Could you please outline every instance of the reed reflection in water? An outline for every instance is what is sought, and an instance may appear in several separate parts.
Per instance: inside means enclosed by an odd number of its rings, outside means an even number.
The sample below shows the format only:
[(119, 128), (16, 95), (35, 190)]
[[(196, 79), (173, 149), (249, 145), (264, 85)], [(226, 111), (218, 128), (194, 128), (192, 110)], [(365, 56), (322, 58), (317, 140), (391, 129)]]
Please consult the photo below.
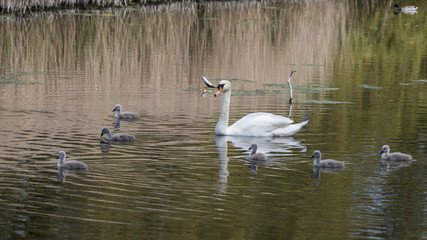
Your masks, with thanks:
[[(425, 87), (425, 51), (419, 43), (425, 43), (426, 15), (397, 16), (382, 6), (330, 1), (285, 2), (274, 6), (255, 2), (200, 3), (180, 3), (137, 8), (39, 13), (32, 18), (0, 18), (0, 137), (0, 231), (5, 239), (28, 238), (124, 239), (145, 238), (179, 239), (322, 238), (425, 238), (426, 212), (426, 164), (424, 159), (427, 134), (426, 130), (427, 115)], [(288, 138), (247, 138), (214, 136), (214, 129), (220, 113), (220, 101), (210, 93), (203, 99), (200, 94), (204, 87), (200, 76), (205, 76), (215, 84), (224, 78), (233, 81), (230, 123), (251, 112), (269, 112), (284, 116), (290, 115), (296, 123), (309, 118), (311, 122), (295, 136)], [(381, 168), (378, 147), (388, 143), (394, 149), (412, 154), (417, 161), (406, 167)], [(319, 148), (330, 156), (349, 163), (344, 171), (324, 172), (313, 169), (310, 152)], [(85, 172), (57, 172), (55, 154), (62, 149), (91, 168)], [(134, 144), (100, 143), (99, 132), (102, 126), (107, 126), (115, 133), (125, 132), (137, 136)], [(110, 109), (118, 103), (141, 115), (139, 121), (116, 121)], [(269, 157), (265, 163), (253, 163), (246, 159), (248, 147), (254, 143)], [(286, 81), (292, 69), (297, 70), (292, 79), (294, 98), (291, 106)]]

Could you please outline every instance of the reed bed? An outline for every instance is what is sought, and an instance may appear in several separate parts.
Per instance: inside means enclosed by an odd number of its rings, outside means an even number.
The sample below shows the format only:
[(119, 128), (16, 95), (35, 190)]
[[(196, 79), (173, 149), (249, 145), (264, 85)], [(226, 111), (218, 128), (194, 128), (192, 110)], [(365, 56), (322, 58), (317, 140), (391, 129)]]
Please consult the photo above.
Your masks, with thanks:
[[(130, 11), (110, 11), (112, 16), (104, 17), (49, 12), (33, 18), (23, 20), (19, 18), (4, 21), (0, 30), (1, 39), (0, 60), (5, 69), (0, 69), (0, 75), (7, 76), (11, 73), (20, 72), (42, 72), (47, 74), (39, 76), (27, 76), (28, 81), (41, 82), (36, 88), (31, 85), (6, 85), (0, 86), (4, 91), (0, 99), (13, 99), (18, 94), (33, 99), (56, 92), (66, 95), (70, 89), (89, 98), (97, 97), (96, 90), (114, 93), (114, 88), (126, 92), (142, 91), (138, 96), (143, 96), (144, 89), (151, 89), (159, 93), (163, 89), (170, 89), (170, 95), (181, 94), (177, 89), (186, 89), (203, 87), (200, 78), (202, 74), (210, 78), (237, 78), (254, 80), (254, 84), (236, 84), (236, 89), (251, 91), (262, 88), (268, 83), (285, 83), (291, 69), (296, 69), (295, 84), (304, 85), (311, 79), (328, 80), (324, 69), (332, 64), (335, 54), (342, 46), (347, 31), (346, 14), (351, 7), (344, 3), (331, 3), (334, 7), (324, 2), (313, 2), (309, 4), (293, 4), (275, 8), (260, 6), (256, 7), (234, 2), (212, 4), (208, 3), (196, 11), (197, 3), (172, 3), (166, 12), (161, 5), (140, 8)], [(179, 97), (162, 98), (144, 101), (146, 112), (155, 114), (160, 107), (166, 111), (175, 111), (183, 106), (197, 110), (203, 106), (198, 100), (183, 104), (173, 100)], [(108, 101), (114, 97), (105, 95), (106, 110), (115, 104)], [(88, 98), (86, 103), (99, 102)], [(320, 66), (305, 66), (301, 64), (315, 64)], [(64, 83), (73, 84), (65, 88)]]
[[(214, 2), (216, 1), (202, 0), (163, 0), (0, 0), (0, 12), (4, 14), (7, 13), (30, 14), (34, 11), (58, 9), (71, 8), (94, 8), (117, 7), (122, 7), (132, 5), (163, 4), (176, 2), (177, 3), (193, 3)], [(293, 0), (260, 0), (256, 1), (248, 1), (250, 5), (259, 4), (278, 4), (291, 3), (296, 2)], [(220, 1), (220, 3), (225, 3), (227, 2), (232, 5), (236, 3), (242, 3), (238, 1)], [(304, 0), (299, 3), (312, 2), (316, 2), (312, 0)], [(363, 0), (360, 5), (368, 5)]]
[(85, 7), (120, 7), (135, 4), (165, 3), (172, 2), (171, 0), (0, 0), (0, 9), (2, 13), (19, 13), (23, 14), (37, 10), (41, 10), (62, 8)]

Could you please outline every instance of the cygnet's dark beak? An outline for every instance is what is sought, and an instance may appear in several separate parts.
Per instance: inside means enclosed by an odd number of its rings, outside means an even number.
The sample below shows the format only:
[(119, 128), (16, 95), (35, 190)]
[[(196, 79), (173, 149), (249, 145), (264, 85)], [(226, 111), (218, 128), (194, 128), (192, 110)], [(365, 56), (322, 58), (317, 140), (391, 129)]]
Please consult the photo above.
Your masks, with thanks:
[(253, 147), (249, 147), (248, 150), (251, 150), (252, 148)]
[(380, 153), (381, 156), (384, 152), (384, 151), (383, 149)]
[(102, 132), (100, 136), (101, 137), (105, 134)]
[(315, 157), (313, 154), (311, 157), (311, 159)]
[(59, 159), (59, 155), (58, 156), (57, 154), (56, 159)]
[(115, 112), (117, 109), (118, 108), (114, 108), (112, 112)]

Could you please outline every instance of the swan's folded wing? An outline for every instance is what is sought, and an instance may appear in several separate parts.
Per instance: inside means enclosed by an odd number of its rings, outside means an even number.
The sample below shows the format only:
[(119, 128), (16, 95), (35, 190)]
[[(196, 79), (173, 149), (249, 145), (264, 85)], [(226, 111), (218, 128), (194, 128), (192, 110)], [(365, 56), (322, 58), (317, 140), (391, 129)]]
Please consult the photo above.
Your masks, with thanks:
[(293, 123), (293, 120), (285, 117), (268, 113), (259, 112), (257, 113), (252, 113), (245, 116), (236, 122), (228, 128), (228, 135), (251, 136), (266, 136), (270, 135), (270, 133), (276, 129)]

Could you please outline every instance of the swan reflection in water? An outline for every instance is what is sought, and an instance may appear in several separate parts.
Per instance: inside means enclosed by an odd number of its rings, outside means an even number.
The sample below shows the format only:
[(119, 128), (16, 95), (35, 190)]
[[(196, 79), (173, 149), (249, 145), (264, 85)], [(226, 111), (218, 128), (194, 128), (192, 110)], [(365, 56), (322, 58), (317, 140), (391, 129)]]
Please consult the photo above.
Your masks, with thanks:
[(322, 173), (338, 173), (344, 171), (344, 169), (338, 168), (324, 168), (316, 166), (313, 166), (313, 173), (312, 178), (315, 179), (320, 179), (321, 172)]
[[(257, 144), (257, 148), (259, 152), (266, 154), (268, 158), (275, 156), (283, 156), (283, 154), (288, 154), (293, 152), (296, 150), (300, 152), (307, 152), (307, 147), (302, 145), (298, 140), (293, 137), (254, 137), (232, 136), (220, 136), (216, 135), (215, 140), (219, 155), (220, 166), (218, 177), (219, 182), (223, 184), (227, 184), (228, 180), (229, 173), (228, 168), (228, 163), (229, 159), (227, 155), (228, 149), (227, 142), (230, 141), (233, 146), (247, 153), (249, 147), (253, 144)], [(250, 173), (255, 174), (258, 172), (258, 166), (266, 164), (271, 161), (250, 161)]]
[(399, 169), (403, 167), (407, 167), (411, 165), (411, 163), (415, 161), (416, 160), (406, 161), (393, 161), (381, 160), (380, 165), (383, 171), (387, 171), (387, 172), (393, 169)]
[(116, 131), (120, 131), (121, 129), (121, 124), (122, 122), (129, 123), (134, 123), (138, 121), (140, 119), (126, 119), (114, 118), (114, 122), (113, 124), (114, 128)]
[(76, 176), (77, 174), (86, 172), (89, 169), (72, 169), (74, 170), (66, 169), (58, 167), (57, 176), (57, 181), (61, 183), (66, 181), (65, 180), (66, 176)]

